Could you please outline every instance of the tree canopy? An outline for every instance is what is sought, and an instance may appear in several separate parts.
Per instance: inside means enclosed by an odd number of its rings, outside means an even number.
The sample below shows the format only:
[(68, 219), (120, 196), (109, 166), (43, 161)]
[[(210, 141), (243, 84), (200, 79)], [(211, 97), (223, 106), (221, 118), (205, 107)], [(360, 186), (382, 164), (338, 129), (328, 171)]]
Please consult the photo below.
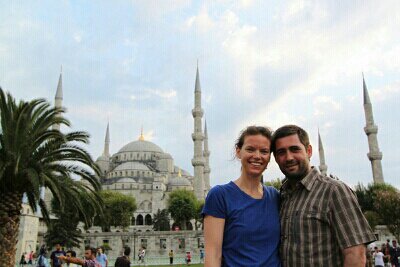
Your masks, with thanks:
[(156, 231), (169, 231), (170, 229), (170, 222), (169, 213), (167, 209), (162, 209), (164, 210), (158, 210), (153, 216), (153, 229)]
[(87, 151), (79, 145), (88, 143), (89, 135), (84, 132), (71, 132), (65, 134), (52, 127), (56, 125), (70, 126), (69, 121), (62, 116), (63, 109), (52, 108), (45, 99), (37, 99), (17, 102), (11, 94), (5, 92), (0, 88), (0, 189), (1, 194), (0, 205), (0, 266), (14, 266), (20, 211), (24, 194), (33, 211), (37, 211), (38, 205), (45, 220), (49, 222), (48, 208), (41, 197), (41, 191), (43, 187), (48, 188), (55, 199), (59, 201), (61, 209), (64, 209), (66, 202), (83, 213), (86, 207), (79, 202), (79, 194), (85, 192), (91, 192), (95, 202), (100, 203), (96, 190), (100, 190), (100, 184), (96, 177), (100, 173), (98, 168)]
[(180, 226), (182, 230), (187, 230), (187, 224), (190, 220), (195, 218), (197, 200), (193, 192), (182, 189), (177, 189), (170, 193), (168, 201), (168, 211), (170, 212), (171, 216), (174, 220)]
[(97, 225), (101, 225), (105, 231), (109, 231), (111, 226), (117, 227), (119, 226), (125, 228), (129, 226), (134, 212), (136, 211), (137, 207), (135, 198), (115, 191), (105, 190), (100, 192), (101, 197), (104, 203), (104, 215), (97, 218)]
[(400, 193), (397, 191), (379, 191), (376, 195), (374, 205), (375, 210), (377, 210), (382, 220), (389, 230), (396, 238), (398, 241), (400, 238)]

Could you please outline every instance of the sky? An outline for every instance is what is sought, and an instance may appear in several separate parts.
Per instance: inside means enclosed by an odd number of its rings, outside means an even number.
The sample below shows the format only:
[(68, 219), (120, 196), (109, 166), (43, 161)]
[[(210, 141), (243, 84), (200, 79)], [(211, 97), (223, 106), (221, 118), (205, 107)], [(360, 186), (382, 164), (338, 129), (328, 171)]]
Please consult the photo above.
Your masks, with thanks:
[[(67, 109), (66, 117), (72, 122), (72, 127), (62, 131), (83, 130), (91, 134), (90, 144), (86, 147), (95, 159), (103, 152), (106, 125), (110, 123), (111, 153), (116, 153), (123, 145), (138, 139), (142, 126), (145, 139), (153, 142), (172, 155), (176, 165), (192, 173), (193, 142), (191, 136), (194, 126), (191, 111), (194, 105), (194, 91), (196, 68), (198, 62), (202, 93), (202, 102), (208, 129), (212, 185), (226, 183), (240, 176), (240, 164), (233, 158), (235, 141), (243, 128), (249, 125), (263, 125), (275, 129), (286, 124), (296, 124), (308, 131), (314, 152), (310, 162), (318, 167), (318, 128), (322, 139), (328, 171), (351, 186), (361, 183), (365, 185), (372, 182), (372, 169), (367, 157), (368, 149), (367, 138), (363, 129), (365, 125), (362, 89), (362, 72), (365, 78), (373, 108), (375, 123), (378, 127), (378, 142), (383, 156), (382, 163), (385, 182), (400, 188), (400, 157), (395, 148), (400, 132), (400, 14), (400, 0), (374, 1), (317, 1), (295, 0), (288, 1), (238, 0), (191, 1), (187, 0), (99, 1), (6, 1), (0, 11), (0, 86), (18, 99), (44, 98), (53, 103), (62, 65), (64, 104)], [(272, 158), (264, 176), (266, 180), (284, 177)]]

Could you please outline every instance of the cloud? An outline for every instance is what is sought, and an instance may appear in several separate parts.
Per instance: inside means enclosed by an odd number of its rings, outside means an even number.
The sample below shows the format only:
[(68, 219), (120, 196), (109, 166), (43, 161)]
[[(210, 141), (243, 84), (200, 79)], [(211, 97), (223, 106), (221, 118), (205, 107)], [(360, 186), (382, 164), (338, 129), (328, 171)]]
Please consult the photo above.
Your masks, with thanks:
[(393, 83), (374, 90), (370, 90), (369, 92), (371, 99), (372, 102), (382, 102), (386, 100), (387, 99), (389, 99), (400, 93), (400, 81), (396, 81)]
[(205, 33), (211, 30), (214, 26), (214, 22), (209, 15), (206, 7), (203, 7), (197, 15), (191, 17), (186, 20), (186, 26), (189, 30), (189, 28), (194, 28), (194, 27), (204, 33)]
[(169, 100), (175, 98), (177, 95), (177, 91), (173, 89), (144, 89), (142, 93), (138, 95), (130, 95), (130, 99), (135, 101), (136, 100), (140, 100), (153, 98), (154, 96), (162, 99)]
[(314, 109), (314, 115), (317, 116), (322, 116), (328, 114), (326, 113), (332, 114), (332, 112), (339, 111), (341, 110), (341, 105), (330, 97), (326, 96), (316, 96), (313, 101)]

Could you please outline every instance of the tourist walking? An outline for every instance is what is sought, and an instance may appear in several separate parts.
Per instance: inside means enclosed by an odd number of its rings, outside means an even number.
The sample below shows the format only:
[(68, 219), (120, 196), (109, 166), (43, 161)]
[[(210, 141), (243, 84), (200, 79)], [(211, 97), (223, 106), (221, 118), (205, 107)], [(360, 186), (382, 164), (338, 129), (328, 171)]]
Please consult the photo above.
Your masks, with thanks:
[(374, 260), (374, 266), (377, 267), (385, 267), (384, 259), (386, 256), (380, 251), (379, 251), (378, 247), (374, 247), (374, 252), (372, 256)]
[(49, 261), (46, 257), (46, 251), (44, 246), (42, 246), (39, 251), (39, 256), (37, 258), (36, 263), (36, 267), (50, 267), (50, 265)]
[(63, 255), (59, 256), (58, 255), (58, 259), (61, 261), (65, 261), (67, 263), (72, 263), (86, 267), (101, 267), (101, 266), (96, 260), (96, 249), (92, 247), (85, 247), (85, 250), (84, 259), (80, 259), (75, 257), (68, 257)]
[(97, 262), (102, 266), (100, 267), (108, 267), (108, 260), (106, 254), (103, 253), (103, 251), (102, 247), (99, 247), (97, 250), (97, 254), (96, 258)]
[(224, 185), (214, 186), (208, 193), (202, 213), (204, 217), (205, 259), (205, 266), (233, 266), (237, 267), (260, 266), (281, 267), (278, 252), (280, 237), (279, 212), (278, 207), (279, 195), (277, 189), (261, 184), (261, 177), (270, 160), (271, 131), (267, 127), (249, 126), (240, 133), (235, 145), (235, 156), (241, 163), (240, 177)]
[(123, 256), (118, 257), (116, 260), (114, 267), (130, 267), (130, 261), (129, 257), (131, 250), (129, 247), (125, 247), (123, 254)]
[(390, 247), (390, 256), (392, 267), (400, 267), (399, 262), (400, 252), (400, 248), (397, 244), (397, 242), (396, 240), (392, 240), (392, 247)]
[(202, 249), (200, 249), (200, 263), (204, 263), (204, 258), (205, 254), (204, 256), (204, 250)]
[(174, 254), (173, 250), (170, 250), (169, 255), (169, 257), (170, 265), (174, 264), (173, 263), (174, 258)]
[(60, 267), (62, 266), (62, 262), (59, 259), (60, 256), (64, 256), (67, 254), (62, 250), (61, 245), (62, 244), (57, 243), (55, 246), (55, 250), (51, 253), (50, 257), (51, 263), (51, 267)]
[(21, 256), (19, 264), (21, 265), (19, 266), (24, 266), (26, 263), (25, 256), (26, 252), (24, 252)]
[(343, 182), (321, 175), (317, 169), (311, 166), (310, 161), (312, 151), (307, 132), (295, 125), (286, 125), (276, 130), (273, 135), (271, 148), (274, 154), (275, 160), (283, 174), (287, 177), (282, 181), (281, 192), (280, 218), (282, 235), (280, 246), (280, 254), (283, 267), (312, 266), (319, 266), (330, 267), (345, 266), (364, 267), (366, 263), (366, 250), (365, 245), (375, 241), (375, 237), (359, 206), (354, 192)]
[(188, 251), (186, 252), (185, 261), (187, 265), (190, 265), (191, 261), (191, 255), (190, 251)]

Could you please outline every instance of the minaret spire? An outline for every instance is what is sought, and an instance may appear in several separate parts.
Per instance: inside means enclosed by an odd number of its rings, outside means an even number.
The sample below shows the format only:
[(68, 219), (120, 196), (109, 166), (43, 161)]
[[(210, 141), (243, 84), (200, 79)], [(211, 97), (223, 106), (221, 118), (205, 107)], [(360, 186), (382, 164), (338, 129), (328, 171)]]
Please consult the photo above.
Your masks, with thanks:
[(318, 131), (318, 144), (319, 156), (320, 162), (319, 169), (322, 175), (326, 176), (327, 174), (327, 166), (325, 162), (325, 159), (324, 150), (320, 134), (319, 129)]
[(210, 171), (209, 160), (210, 152), (208, 148), (208, 140), (207, 123), (205, 119), (204, 130), (204, 147), (203, 156), (205, 161), (204, 170), (204, 184), (205, 194), (207, 194), (210, 189)]
[(368, 138), (369, 152), (367, 155), (371, 163), (372, 170), (373, 174), (373, 179), (374, 183), (384, 183), (383, 173), (382, 168), (381, 161), (382, 157), (382, 153), (380, 152), (377, 137), (378, 127), (374, 124), (374, 120), (373, 115), (372, 106), (363, 74), (363, 88), (364, 110), (366, 121), (366, 126), (363, 128)]
[(194, 133), (192, 134), (192, 138), (194, 142), (194, 156), (192, 160), (192, 164), (194, 168), (194, 188), (195, 194), (198, 199), (204, 199), (204, 167), (205, 163), (203, 153), (203, 144), (204, 136), (202, 130), (202, 124), (203, 110), (201, 106), (201, 90), (199, 74), (199, 69), (197, 65), (195, 88), (195, 105), (192, 111), (192, 113), (194, 120)]
[[(61, 68), (60, 75), (59, 77), (56, 94), (55, 97), (55, 108), (61, 109), (62, 107), (63, 94), (62, 85), (62, 65)], [(58, 124), (54, 124), (52, 128), (54, 129), (52, 130), (60, 130), (60, 125)], [(60, 116), (60, 113), (59, 114)]]
[(109, 149), (110, 141), (109, 126), (109, 122), (108, 122), (106, 130), (105, 141), (104, 150), (103, 155), (107, 157), (110, 157)]
[(144, 141), (143, 129), (143, 125), (141, 128), (141, 133), (139, 139), (140, 141)]

